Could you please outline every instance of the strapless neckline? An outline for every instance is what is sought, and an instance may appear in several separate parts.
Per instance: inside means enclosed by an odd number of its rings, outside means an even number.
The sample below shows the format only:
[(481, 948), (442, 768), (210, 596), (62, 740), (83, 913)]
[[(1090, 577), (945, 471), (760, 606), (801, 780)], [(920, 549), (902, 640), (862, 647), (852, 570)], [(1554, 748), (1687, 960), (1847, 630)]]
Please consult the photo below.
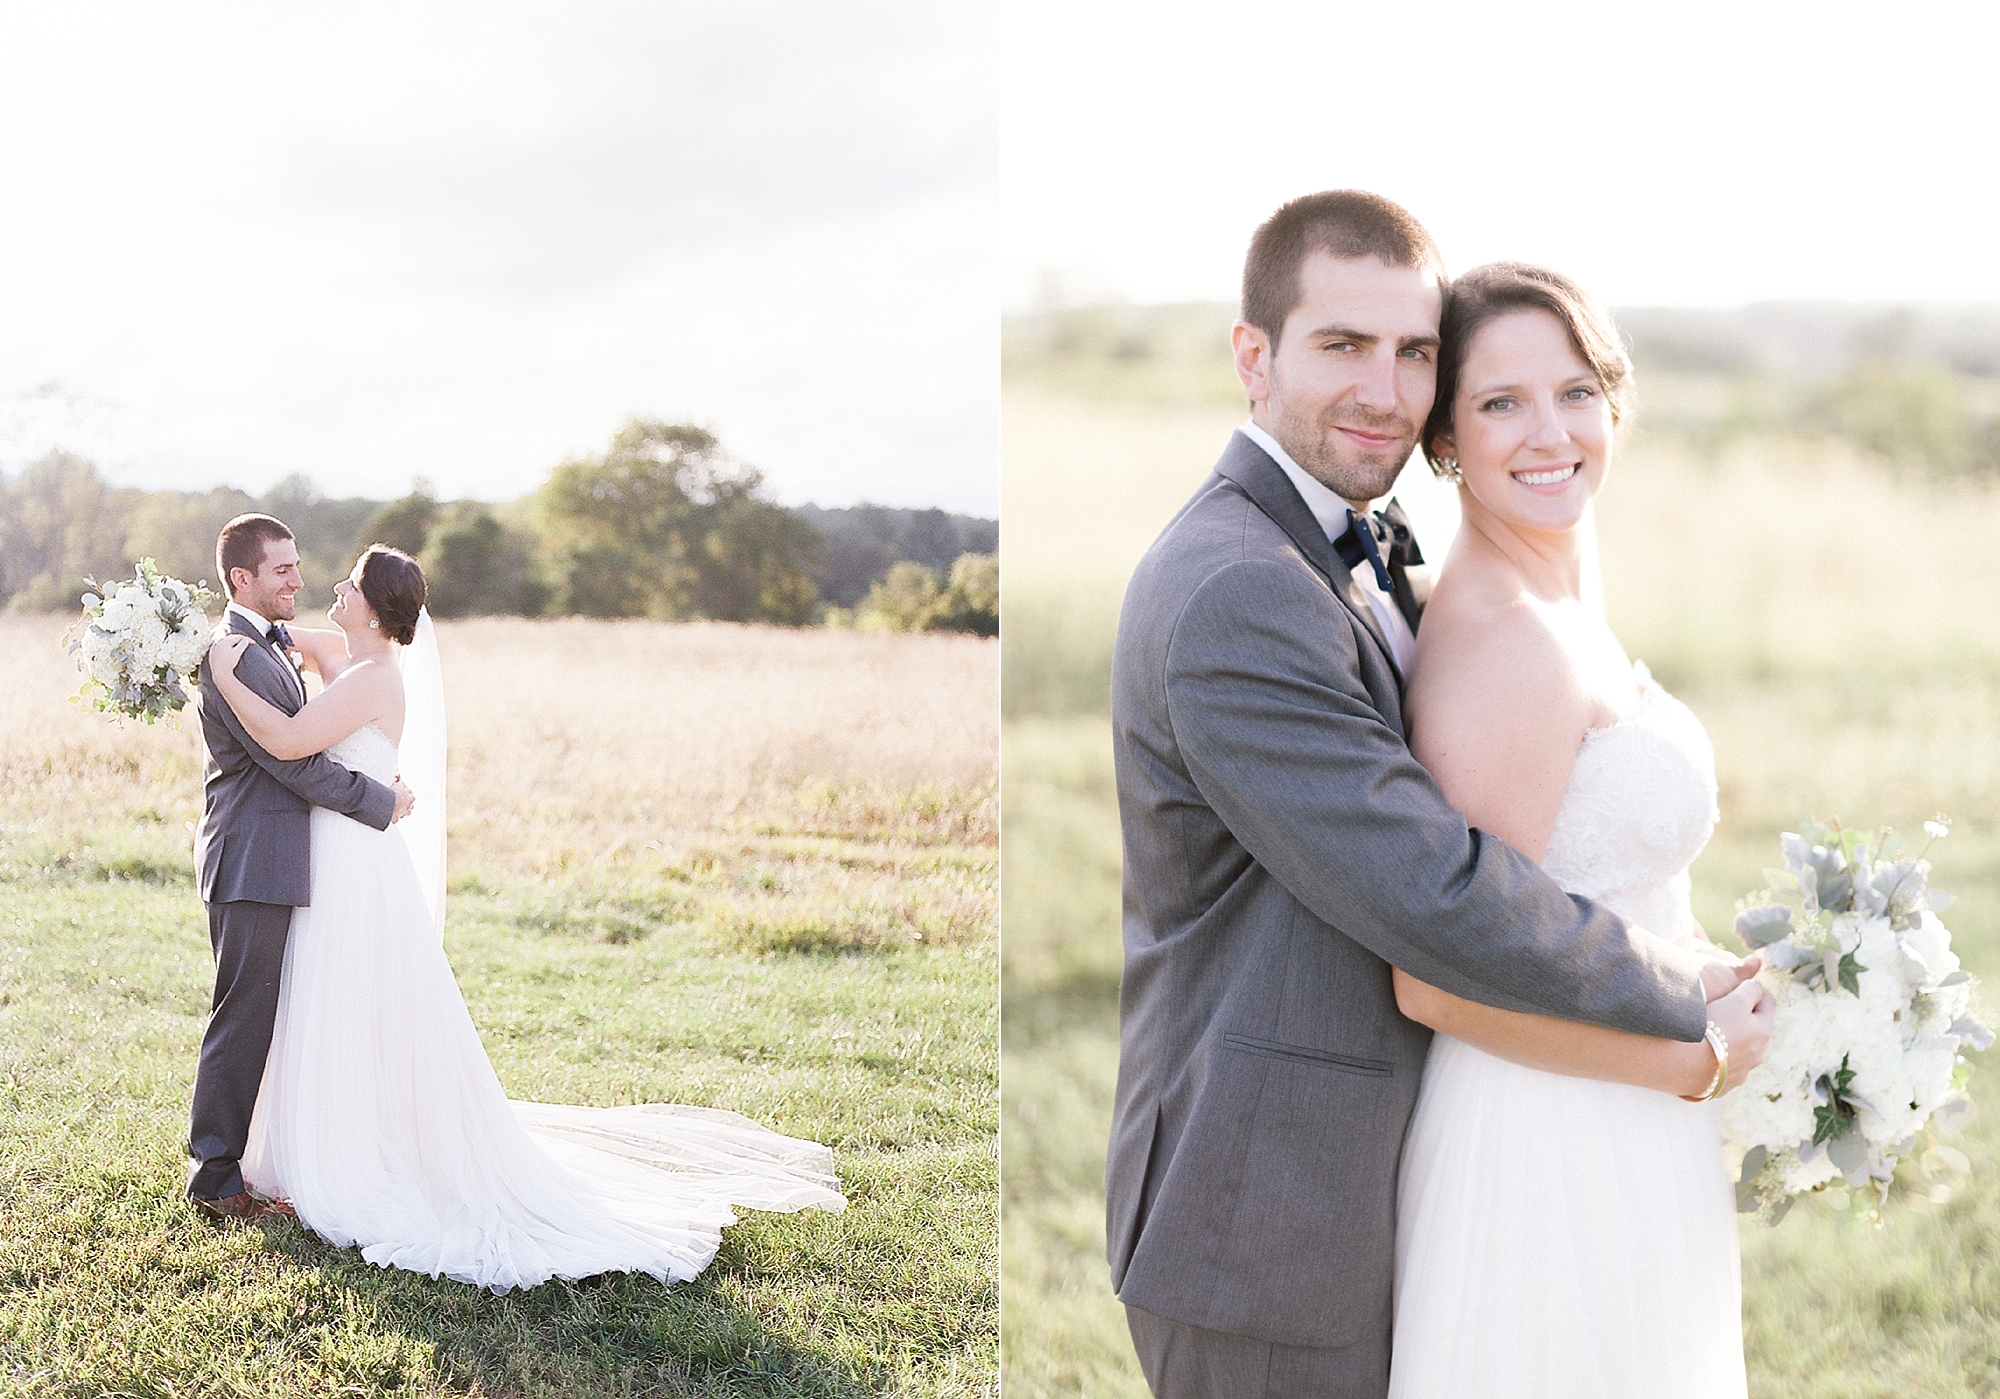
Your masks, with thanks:
[(1633, 663), (1641, 700), (1634, 712), (1583, 734), (1543, 860), (1543, 867), (1566, 890), (1601, 902), (1628, 919), (1664, 937), (1676, 937), (1692, 920), (1686, 871), (1705, 845), (1719, 817), (1712, 745), (1694, 713), (1656, 682), (1642, 662)]
[(392, 781), (398, 768), (399, 748), (378, 724), (371, 721), (326, 749), (327, 756), (342, 765), (385, 784)]

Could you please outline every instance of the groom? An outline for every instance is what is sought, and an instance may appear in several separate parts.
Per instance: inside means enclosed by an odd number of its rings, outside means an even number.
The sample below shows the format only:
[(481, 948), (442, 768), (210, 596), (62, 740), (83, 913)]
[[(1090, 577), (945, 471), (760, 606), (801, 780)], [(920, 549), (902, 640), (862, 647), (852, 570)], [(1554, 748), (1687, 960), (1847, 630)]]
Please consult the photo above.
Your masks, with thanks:
[(1397, 1168), (1431, 1033), (1397, 1013), (1390, 964), (1466, 999), (1691, 1042), (1703, 1037), (1706, 1005), (1748, 973), (1678, 950), (1559, 888), (1516, 850), (1467, 826), (1408, 751), (1401, 702), (1420, 612), (1404, 569), (1419, 559), (1398, 514), (1369, 515), (1408, 457), (1432, 405), (1444, 271), (1430, 235), (1402, 208), (1366, 192), (1336, 191), (1293, 200), (1256, 232), (1246, 264), (1235, 360), (1253, 408), (1209, 477), (1154, 544), (1132, 577), (1120, 622), (1112, 682), (1115, 760), (1125, 851), (1121, 1058), (1107, 1171), (1107, 1241), (1111, 1269), (1147, 1379), (1160, 1399), (1382, 1395), (1388, 1380)]
[[(310, 903), (309, 808), (321, 805), (383, 830), (410, 811), (414, 798), (399, 780), (392, 789), (318, 754), (298, 761), (277, 761), (250, 737), (219, 692), (205, 659), (200, 670), (205, 803), (194, 851), (216, 964), (216, 986), (196, 1073), (188, 1148), (192, 1162), (187, 1194), (211, 1218), (253, 1218), (290, 1208), (258, 1200), (248, 1192), (239, 1167), (273, 1034), (292, 908)], [(243, 655), (235, 672), (249, 689), (289, 714), (307, 702), (303, 684), (287, 656), (291, 640), (283, 623), (294, 618), (294, 595), (303, 588), (295, 539), (288, 527), (269, 515), (245, 514), (224, 525), (217, 543), (217, 572), (230, 596), (225, 626), (258, 642)]]

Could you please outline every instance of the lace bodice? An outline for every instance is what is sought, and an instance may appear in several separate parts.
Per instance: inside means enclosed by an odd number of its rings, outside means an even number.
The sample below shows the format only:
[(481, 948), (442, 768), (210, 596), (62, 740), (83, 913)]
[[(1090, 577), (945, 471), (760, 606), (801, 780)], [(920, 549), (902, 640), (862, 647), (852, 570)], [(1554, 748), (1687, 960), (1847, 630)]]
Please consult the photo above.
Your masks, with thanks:
[(327, 756), (350, 770), (359, 772), (386, 785), (392, 782), (398, 770), (398, 748), (377, 725), (370, 723), (326, 749)]
[(1543, 860), (1544, 869), (1566, 890), (1596, 900), (1628, 920), (1662, 937), (1677, 937), (1691, 924), (1689, 866), (1704, 847), (1719, 818), (1713, 748), (1695, 714), (1654, 682), (1642, 662), (1634, 665), (1642, 696), (1639, 712), (1606, 728), (1591, 730), (1583, 739)]

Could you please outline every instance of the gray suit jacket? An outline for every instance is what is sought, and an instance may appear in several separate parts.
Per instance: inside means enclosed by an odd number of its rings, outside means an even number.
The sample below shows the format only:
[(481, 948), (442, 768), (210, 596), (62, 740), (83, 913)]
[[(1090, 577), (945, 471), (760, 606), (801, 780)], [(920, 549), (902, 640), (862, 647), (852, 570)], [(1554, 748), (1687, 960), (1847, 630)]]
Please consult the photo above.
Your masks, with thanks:
[[(204, 746), (204, 810), (196, 834), (194, 851), (202, 900), (209, 904), (243, 901), (302, 907), (310, 902), (310, 808), (321, 805), (383, 830), (390, 825), (395, 803), (394, 790), (318, 754), (292, 762), (275, 759), (251, 738), (216, 686), (206, 657), (200, 668), (200, 715)], [(234, 612), (226, 613), (229, 629), (258, 641), (239, 661), (236, 673), (252, 691), (290, 714), (302, 708), (300, 693), (281, 667), (287, 666), (247, 619)]]
[(1107, 1172), (1107, 1240), (1113, 1280), (1124, 1302), (1179, 1322), (1290, 1345), (1337, 1347), (1389, 1322), (1398, 1163), (1431, 1034), (1396, 1009), (1390, 964), (1464, 998), (1690, 1042), (1702, 1036), (1706, 1009), (1690, 960), (1559, 887), (1516, 850), (1467, 826), (1407, 749), (1399, 677), (1365, 602), (1300, 496), (1268, 455), (1237, 433), (1211, 476), (1153, 545), (1128, 585), (1111, 681), (1116, 769), (1125, 851), (1120, 1067)]

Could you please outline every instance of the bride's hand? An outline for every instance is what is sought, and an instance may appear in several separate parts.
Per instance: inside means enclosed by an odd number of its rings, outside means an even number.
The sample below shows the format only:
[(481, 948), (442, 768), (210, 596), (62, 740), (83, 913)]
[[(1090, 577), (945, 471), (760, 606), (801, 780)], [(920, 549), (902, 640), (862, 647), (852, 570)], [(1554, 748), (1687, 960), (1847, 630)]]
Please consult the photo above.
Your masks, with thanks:
[(1719, 1092), (1726, 1093), (1741, 1085), (1747, 1075), (1764, 1060), (1775, 1015), (1776, 1001), (1760, 982), (1748, 981), (1709, 1005), (1709, 1018), (1724, 1035), (1728, 1046), (1728, 1077)]
[(214, 642), (209, 650), (212, 669), (219, 674), (233, 675), (239, 660), (252, 644), (249, 638), (238, 633), (233, 633)]

